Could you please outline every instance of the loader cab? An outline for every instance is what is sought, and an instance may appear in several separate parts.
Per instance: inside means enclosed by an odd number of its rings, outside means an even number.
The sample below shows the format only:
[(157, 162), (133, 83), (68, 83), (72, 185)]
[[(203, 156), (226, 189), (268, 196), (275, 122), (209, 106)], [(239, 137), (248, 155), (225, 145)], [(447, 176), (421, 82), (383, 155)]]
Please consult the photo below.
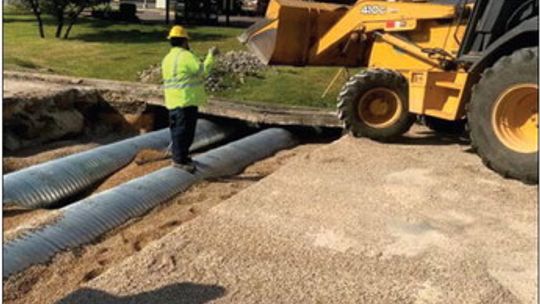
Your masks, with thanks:
[[(534, 46), (538, 45), (538, 0), (475, 0), (473, 12), (470, 15), (467, 29), (459, 51), (459, 61), (465, 65), (472, 66), (479, 71), (488, 66), (502, 56), (507, 55), (520, 48)], [(461, 1), (464, 9), (466, 1)]]

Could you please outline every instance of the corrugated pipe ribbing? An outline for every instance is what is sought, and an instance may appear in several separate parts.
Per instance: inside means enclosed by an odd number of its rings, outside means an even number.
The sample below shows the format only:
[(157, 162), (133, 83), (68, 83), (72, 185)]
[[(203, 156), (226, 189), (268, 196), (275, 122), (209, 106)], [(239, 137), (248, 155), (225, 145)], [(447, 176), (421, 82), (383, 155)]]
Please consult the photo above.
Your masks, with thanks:
[[(110, 144), (37, 165), (8, 174), (4, 176), (4, 188), (3, 205), (15, 205), (29, 209), (48, 207), (87, 188), (128, 164), (141, 149), (165, 149), (170, 141), (170, 135), (168, 129), (163, 129)], [(224, 127), (209, 121), (200, 119), (197, 124), (194, 143), (190, 150), (195, 150), (222, 140), (231, 135), (233, 130), (229, 127)]]
[(296, 144), (296, 140), (291, 133), (283, 129), (274, 128), (265, 130), (205, 153), (194, 158), (197, 165), (197, 170), (194, 175), (170, 166), (82, 200), (60, 209), (60, 215), (51, 223), (42, 226), (4, 244), (4, 260), (3, 277), (22, 271), (32, 265), (47, 262), (57, 253), (63, 250), (80, 246), (93, 240), (104, 233), (124, 223), (134, 217), (140, 216), (161, 203), (166, 201), (200, 180), (236, 174), (252, 163), (272, 155), (280, 150), (292, 147)]

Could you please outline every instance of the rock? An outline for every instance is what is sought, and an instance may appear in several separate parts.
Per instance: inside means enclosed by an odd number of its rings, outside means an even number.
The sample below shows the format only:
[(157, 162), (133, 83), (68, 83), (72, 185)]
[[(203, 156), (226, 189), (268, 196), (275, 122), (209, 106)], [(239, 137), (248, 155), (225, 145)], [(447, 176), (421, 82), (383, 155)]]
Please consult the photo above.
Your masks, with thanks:
[[(45, 130), (48, 131), (47, 137), (54, 139), (63, 137), (67, 135), (76, 135), (82, 133), (84, 126), (84, 119), (83, 115), (79, 112), (72, 109), (70, 110), (56, 111), (47, 113), (44, 117), (48, 118), (49, 124), (47, 125)], [(45, 134), (41, 134), (42, 137)]]
[(81, 84), (83, 83), (83, 79), (72, 79), (71, 81), (70, 79), (70, 84)]
[(22, 140), (17, 138), (11, 134), (8, 133), (4, 135), (3, 140), (3, 148), (6, 149), (10, 151), (15, 151), (21, 148), (22, 144), (21, 142)]

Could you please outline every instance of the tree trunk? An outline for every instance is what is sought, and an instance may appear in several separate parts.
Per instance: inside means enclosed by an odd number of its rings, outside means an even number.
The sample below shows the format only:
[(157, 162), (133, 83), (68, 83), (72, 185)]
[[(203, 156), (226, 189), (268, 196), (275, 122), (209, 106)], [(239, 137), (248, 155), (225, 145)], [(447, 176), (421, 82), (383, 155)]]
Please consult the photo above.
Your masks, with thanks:
[(65, 6), (59, 6), (61, 7), (57, 7), (57, 13), (56, 11), (57, 19), (57, 28), (55, 36), (57, 38), (61, 38), (62, 31), (64, 24), (64, 14)]
[(73, 26), (75, 22), (75, 18), (71, 20), (68, 26), (65, 31), (63, 39), (68, 39), (68, 37)]
[(44, 30), (43, 27), (43, 23), (41, 17), (41, 13), (38, 0), (30, 0), (30, 4), (33, 12), (35, 16), (38, 23), (38, 27), (40, 36), (41, 38), (45, 38)]
[(55, 36), (56, 38), (60, 38), (61, 36), (62, 31), (63, 27), (63, 21), (59, 21), (57, 25), (57, 28)]
[(43, 22), (41, 18), (41, 14), (39, 12), (36, 16), (38, 23), (39, 30), (40, 36), (41, 38), (45, 38), (44, 30), (43, 26)]
[(84, 7), (80, 7), (77, 11), (72, 17), (63, 37), (64, 39), (68, 39), (70, 32), (78, 17), (86, 7), (82, 6)]

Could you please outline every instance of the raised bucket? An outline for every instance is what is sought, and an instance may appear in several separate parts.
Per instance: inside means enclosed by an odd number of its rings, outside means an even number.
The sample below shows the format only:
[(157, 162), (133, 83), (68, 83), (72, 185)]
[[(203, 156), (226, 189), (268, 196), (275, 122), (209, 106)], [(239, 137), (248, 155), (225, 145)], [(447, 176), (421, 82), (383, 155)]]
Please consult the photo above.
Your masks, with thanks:
[[(350, 6), (295, 0), (272, 0), (269, 4), (264, 20), (253, 25), (238, 38), (265, 64), (276, 65), (291, 65), (296, 66), (311, 65), (334, 66), (355, 66), (359, 64), (360, 59), (354, 49), (349, 48), (347, 52), (343, 51), (347, 43), (347, 33), (342, 33), (343, 37), (322, 54), (316, 54), (316, 47), (321, 37), (329, 31), (349, 10)], [(354, 44), (353, 48), (359, 46)]]

